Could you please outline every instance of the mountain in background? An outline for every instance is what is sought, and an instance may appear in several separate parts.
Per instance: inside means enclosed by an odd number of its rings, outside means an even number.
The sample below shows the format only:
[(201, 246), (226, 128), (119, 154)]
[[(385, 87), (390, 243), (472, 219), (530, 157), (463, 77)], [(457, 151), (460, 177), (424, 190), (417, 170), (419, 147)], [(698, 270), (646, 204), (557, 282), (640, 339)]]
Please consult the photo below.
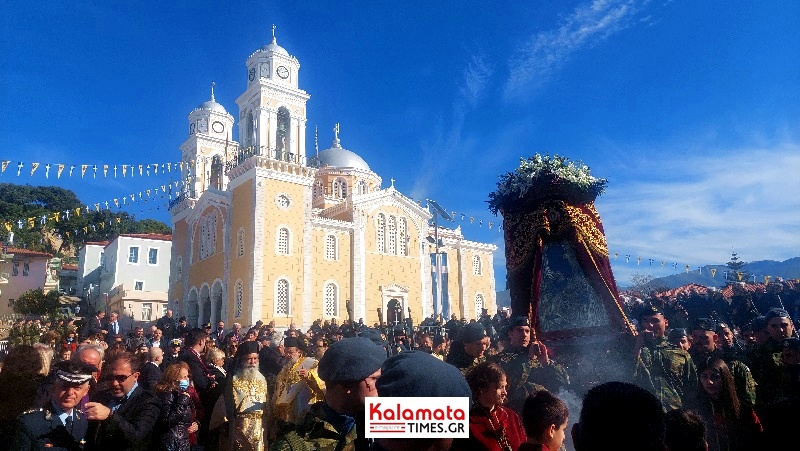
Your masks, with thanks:
[[(730, 270), (725, 264), (703, 266), (701, 270), (696, 269), (687, 273), (680, 273), (660, 278), (654, 279), (652, 283), (656, 286), (663, 286), (671, 289), (693, 283), (710, 287), (722, 287), (726, 285), (724, 278), (724, 272)], [(752, 282), (755, 274), (755, 283), (764, 283), (764, 276), (771, 276), (772, 281), (779, 277), (785, 279), (800, 279), (800, 256), (780, 262), (771, 260), (749, 262), (742, 268), (750, 276), (748, 281)], [(715, 277), (711, 278), (711, 269), (716, 269)]]
[[(726, 285), (724, 278), (725, 271), (730, 271), (729, 267), (724, 264), (703, 266), (700, 271), (696, 269), (687, 273), (685, 272), (654, 279), (650, 282), (651, 286), (664, 287), (670, 289), (690, 284), (696, 284), (704, 286), (720, 288)], [(752, 275), (755, 275), (755, 282), (764, 283), (764, 276), (771, 276), (771, 282), (779, 277), (785, 279), (800, 279), (800, 257), (795, 257), (782, 262), (771, 260), (749, 262), (745, 264), (742, 270), (751, 276), (748, 281), (752, 282)], [(497, 291), (497, 307), (510, 307), (510, 290)], [(715, 277), (711, 277), (711, 269), (716, 269)], [(619, 292), (628, 289), (620, 285)]]

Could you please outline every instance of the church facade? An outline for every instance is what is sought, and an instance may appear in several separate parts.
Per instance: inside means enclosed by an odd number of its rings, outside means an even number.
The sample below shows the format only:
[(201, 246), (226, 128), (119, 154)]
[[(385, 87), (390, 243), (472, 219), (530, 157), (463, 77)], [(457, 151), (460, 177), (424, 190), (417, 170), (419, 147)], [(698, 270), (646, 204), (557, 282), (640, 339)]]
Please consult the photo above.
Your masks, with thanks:
[[(173, 233), (169, 301), (177, 316), (186, 316), (191, 326), (219, 320), (247, 325), (274, 320), (281, 329), (293, 323), (305, 329), (318, 319), (360, 320), (369, 325), (381, 321), (390, 323), (411, 317), (415, 323), (434, 314), (476, 319), (483, 307), (494, 313), (496, 304), (493, 258), (496, 245), (466, 240), (459, 229), (433, 228), (432, 212), (390, 186), (384, 188), (382, 180), (359, 155), (342, 147), (336, 125), (332, 146), (309, 157), (306, 150), (306, 105), (310, 96), (299, 87), (299, 61), (276, 43), (274, 35), (271, 43), (255, 51), (247, 60), (247, 87), (238, 98), (238, 142), (233, 139), (234, 118), (213, 96), (189, 114), (188, 138), (182, 145), (184, 190), (170, 205)], [(438, 259), (433, 237), (438, 235)]]

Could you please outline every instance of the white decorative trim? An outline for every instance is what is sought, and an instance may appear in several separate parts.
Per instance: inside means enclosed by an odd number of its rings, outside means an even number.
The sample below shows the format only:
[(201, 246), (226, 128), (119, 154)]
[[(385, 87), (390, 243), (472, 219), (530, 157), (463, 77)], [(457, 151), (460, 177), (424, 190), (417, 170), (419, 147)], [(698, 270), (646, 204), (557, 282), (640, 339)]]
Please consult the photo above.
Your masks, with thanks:
[(313, 299), (313, 295), (312, 290), (314, 273), (312, 264), (313, 260), (313, 256), (312, 251), (313, 247), (312, 243), (311, 208), (312, 187), (310, 183), (303, 189), (304, 201), (304, 207), (303, 212), (304, 216), (303, 237), (303, 294), (302, 303), (303, 301), (301, 324), (302, 322), (302, 330), (306, 330), (311, 326), (312, 322), (311, 314)]
[(254, 231), (253, 240), (253, 260), (251, 270), (250, 288), (252, 295), (250, 298), (250, 324), (254, 324), (261, 319), (263, 306), (265, 299), (263, 291), (264, 267), (264, 256), (266, 244), (264, 238), (265, 234), (263, 218), (266, 216), (265, 195), (265, 188), (261, 180), (257, 178), (247, 179), (253, 181), (251, 205), (253, 206)]

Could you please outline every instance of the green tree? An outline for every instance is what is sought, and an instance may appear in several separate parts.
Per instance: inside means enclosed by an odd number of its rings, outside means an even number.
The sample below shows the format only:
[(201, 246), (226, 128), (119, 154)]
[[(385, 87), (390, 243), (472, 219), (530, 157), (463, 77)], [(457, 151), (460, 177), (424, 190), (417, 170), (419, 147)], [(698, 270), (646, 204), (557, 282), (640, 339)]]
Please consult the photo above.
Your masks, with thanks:
[(728, 284), (740, 282), (746, 282), (753, 276), (744, 269), (747, 263), (739, 259), (737, 252), (733, 251), (730, 259), (728, 263), (726, 263), (727, 268), (726, 277), (725, 279)]
[(58, 313), (60, 305), (59, 301), (60, 293), (54, 290), (44, 293), (42, 288), (35, 289), (26, 291), (15, 300), (13, 305), (13, 309), (16, 313), (25, 314), (44, 315), (51, 316)]

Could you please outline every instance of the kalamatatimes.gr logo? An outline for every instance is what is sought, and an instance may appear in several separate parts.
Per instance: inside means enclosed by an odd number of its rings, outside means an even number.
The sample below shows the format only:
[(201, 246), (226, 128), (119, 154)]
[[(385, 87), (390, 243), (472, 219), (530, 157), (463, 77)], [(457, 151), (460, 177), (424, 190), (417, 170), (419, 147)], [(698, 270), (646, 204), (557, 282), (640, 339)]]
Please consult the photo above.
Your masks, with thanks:
[(383, 437), (388, 438), (469, 438), (469, 397), (446, 397), (436, 398), (414, 397), (376, 397), (366, 399), (366, 408), (365, 412), (366, 424), (366, 437), (371, 438)]

